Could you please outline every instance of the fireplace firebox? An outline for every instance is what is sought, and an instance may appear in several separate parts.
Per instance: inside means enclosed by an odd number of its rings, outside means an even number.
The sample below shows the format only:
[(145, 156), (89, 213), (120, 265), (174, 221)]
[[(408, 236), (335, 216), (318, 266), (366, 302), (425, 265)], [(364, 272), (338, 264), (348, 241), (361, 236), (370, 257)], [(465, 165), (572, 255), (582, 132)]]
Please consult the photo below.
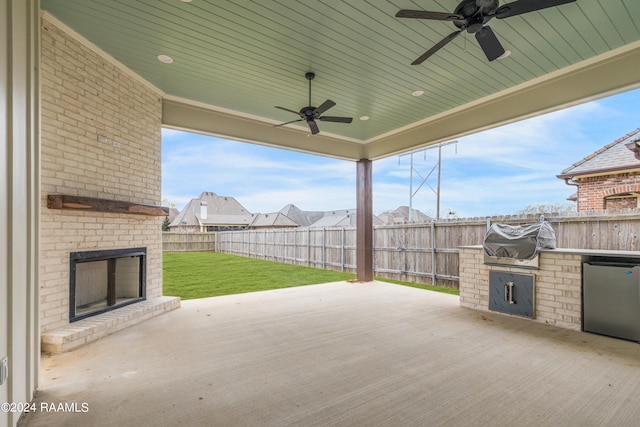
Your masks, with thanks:
[(88, 251), (70, 253), (70, 278), (69, 321), (73, 322), (146, 299), (146, 248), (130, 248), (126, 249)]

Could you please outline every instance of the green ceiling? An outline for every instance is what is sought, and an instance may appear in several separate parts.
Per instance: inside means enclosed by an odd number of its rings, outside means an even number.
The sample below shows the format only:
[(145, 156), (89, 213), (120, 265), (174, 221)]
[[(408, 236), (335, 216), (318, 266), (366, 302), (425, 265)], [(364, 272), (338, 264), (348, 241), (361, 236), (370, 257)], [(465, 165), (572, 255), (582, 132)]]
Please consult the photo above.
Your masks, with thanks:
[[(603, 72), (583, 75), (587, 79), (574, 87), (556, 80), (565, 75), (579, 80), (579, 70), (610, 61), (607, 55), (632, 56), (618, 66), (638, 60), (640, 0), (586, 0), (502, 20), (492, 20), (489, 24), (512, 56), (489, 63), (471, 34), (463, 34), (421, 65), (412, 67), (411, 62), (455, 29), (451, 22), (394, 18), (399, 8), (453, 12), (459, 0), (356, 0), (336, 1), (206, 0), (40, 0), (42, 8), (164, 92), (166, 99), (181, 108), (193, 105), (216, 112), (210, 121), (242, 118), (256, 125), (255, 133), (234, 132), (233, 126), (242, 127), (241, 122), (232, 125), (199, 124), (167, 116), (167, 124), (235, 138), (346, 158), (375, 158), (504, 123), (613, 91), (625, 90), (640, 82), (640, 77), (612, 76), (613, 82), (600, 82)], [(319, 123), (321, 133), (314, 137), (325, 145), (324, 149), (306, 148), (300, 135), (309, 133), (304, 123), (272, 128), (273, 124), (297, 119), (293, 114), (274, 108), (276, 104), (296, 111), (308, 104), (306, 71), (316, 72), (311, 103), (316, 106), (328, 98), (338, 104), (325, 114), (355, 117), (352, 124)], [(537, 90), (531, 86), (545, 84), (546, 79), (555, 79), (558, 90), (549, 86), (558, 99), (543, 92), (526, 95), (521, 90)], [(163, 64), (156, 59), (160, 53), (173, 57), (173, 64)], [(531, 97), (531, 107), (513, 108)], [(410, 95), (415, 89), (426, 92), (420, 98)], [(352, 147), (342, 153), (340, 143)], [(371, 117), (366, 121), (358, 120), (362, 115)], [(504, 100), (519, 93), (510, 103)]]

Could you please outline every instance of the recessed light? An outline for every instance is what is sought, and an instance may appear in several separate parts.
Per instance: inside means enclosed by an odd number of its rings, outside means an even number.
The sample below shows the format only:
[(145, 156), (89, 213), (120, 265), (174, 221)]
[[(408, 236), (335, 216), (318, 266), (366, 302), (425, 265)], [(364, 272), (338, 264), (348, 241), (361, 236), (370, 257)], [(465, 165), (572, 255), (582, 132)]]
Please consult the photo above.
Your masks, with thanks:
[(421, 96), (425, 93), (424, 92), (423, 90), (416, 90), (411, 93), (412, 96), (417, 97)]
[(505, 59), (511, 56), (512, 52), (509, 50), (505, 50), (505, 51), (502, 55), (497, 58), (499, 60)]
[(370, 117), (365, 115), (363, 117), (362, 115), (359, 119), (359, 120), (364, 121), (366, 121), (370, 119)]
[(161, 54), (162, 55), (158, 55), (157, 58), (159, 61), (164, 63), (169, 64), (174, 62), (173, 58), (167, 55)]
[(187, 3), (189, 3), (193, 0), (182, 0), (180, 1)]

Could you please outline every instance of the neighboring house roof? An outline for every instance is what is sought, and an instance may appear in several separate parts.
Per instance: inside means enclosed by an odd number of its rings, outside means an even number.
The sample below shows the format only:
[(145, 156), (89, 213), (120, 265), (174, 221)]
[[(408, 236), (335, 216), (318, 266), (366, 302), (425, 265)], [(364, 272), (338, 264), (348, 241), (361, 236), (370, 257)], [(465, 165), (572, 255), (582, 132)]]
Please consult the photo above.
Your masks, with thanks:
[(289, 204), (282, 208), (279, 212), (285, 215), (289, 218), (293, 220), (298, 225), (303, 227), (308, 226), (317, 221), (325, 214), (323, 212), (315, 211), (303, 211), (299, 209), (299, 208), (292, 204)]
[[(409, 206), (400, 206), (393, 211), (389, 211), (385, 212), (380, 215), (380, 219), (386, 224), (390, 224), (409, 223)], [(411, 222), (419, 223), (424, 222), (429, 222), (432, 218), (418, 210), (412, 209), (412, 215)]]
[[(345, 210), (326, 211), (321, 218), (309, 226), (311, 228), (327, 227), (350, 226), (356, 226), (357, 218), (356, 209), (349, 209)], [(382, 225), (383, 221), (375, 215), (373, 215), (373, 225)]]
[(640, 144), (640, 127), (634, 131), (626, 135), (607, 145), (564, 170), (557, 177), (562, 179), (578, 177), (588, 175), (600, 175), (633, 170), (640, 170), (640, 160), (638, 157), (638, 144)]
[(328, 215), (324, 216), (317, 221), (310, 225), (310, 227), (324, 227), (347, 226), (356, 226), (356, 218), (355, 214), (346, 214)]
[[(350, 209), (326, 211), (302, 211), (294, 205), (289, 204), (279, 211), (284, 214), (302, 227), (315, 227), (352, 226), (356, 226), (356, 209)], [(382, 220), (374, 215), (373, 220), (373, 225), (379, 225), (383, 224)]]
[(168, 214), (169, 221), (170, 223), (174, 221), (176, 217), (180, 214), (180, 211), (176, 208), (172, 207), (170, 208), (169, 209), (169, 216)]
[(199, 197), (191, 200), (168, 227), (189, 226), (248, 226), (251, 222), (252, 216), (234, 197), (219, 196), (212, 192), (203, 192)]
[[(170, 223), (169, 227), (181, 227), (189, 226), (193, 227), (208, 226), (245, 226), (253, 228), (286, 227), (319, 227), (356, 226), (356, 209), (351, 209), (327, 211), (303, 211), (291, 204), (287, 205), (278, 212), (266, 214), (251, 214), (232, 197), (219, 196), (211, 192), (204, 192), (199, 197), (191, 200), (174, 220)], [(385, 223), (374, 214), (373, 219), (373, 225), (380, 225)], [(206, 208), (206, 216), (201, 215)]]
[(275, 212), (277, 213), (261, 214), (253, 214), (253, 218), (250, 224), (250, 228), (274, 227), (296, 227), (299, 225), (296, 223), (281, 212)]

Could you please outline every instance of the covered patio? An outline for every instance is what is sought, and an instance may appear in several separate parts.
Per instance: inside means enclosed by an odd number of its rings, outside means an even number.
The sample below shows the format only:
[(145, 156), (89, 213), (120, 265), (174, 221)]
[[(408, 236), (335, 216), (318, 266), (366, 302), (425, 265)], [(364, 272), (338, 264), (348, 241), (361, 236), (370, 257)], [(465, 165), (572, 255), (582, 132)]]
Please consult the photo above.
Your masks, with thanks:
[[(631, 402), (638, 392), (637, 345), (460, 308), (454, 298), (383, 284), (335, 284), (184, 303), (184, 308), (58, 356), (40, 358), (42, 334), (70, 326), (71, 253), (146, 248), (145, 281), (138, 280), (136, 298), (162, 299), (161, 196), (161, 127), (166, 127), (353, 161), (357, 182), (357, 277), (364, 282), (372, 280), (372, 167), (376, 160), (639, 87), (640, 31), (633, 17), (640, 15), (640, 3), (634, 0), (516, 1), (513, 18), (494, 1), (429, 0), (419, 5), (409, 1), (269, 2), (162, 0), (119, 1), (91, 0), (0, 0), (0, 129), (0, 286), (0, 402), (30, 402), (37, 390), (36, 403), (53, 401), (88, 403), (88, 413), (32, 412), (22, 422), (28, 425), (142, 425), (150, 419), (168, 425), (219, 422), (226, 425), (341, 424), (628, 424), (639, 415)], [(420, 54), (450, 39), (455, 20), (479, 31), (484, 18), (491, 18), (497, 37), (513, 55), (490, 61), (472, 35), (463, 33), (419, 66), (410, 65)], [(335, 103), (317, 135), (307, 119), (295, 120), (297, 111), (328, 110)], [(450, 22), (405, 19), (396, 15), (402, 9), (418, 9)], [(17, 425), (20, 412), (0, 413), (0, 427)], [(315, 72), (312, 97), (304, 77)], [(51, 198), (70, 202), (51, 206)], [(452, 14), (460, 3), (465, 15)], [(538, 12), (539, 4), (554, 6)]]
[(278, 290), (205, 299), (184, 301), (180, 309), (131, 327), (72, 352), (43, 357), (41, 385), (34, 403), (74, 403), (80, 411), (61, 413), (39, 411), (28, 415), (21, 424), (30, 427), (58, 425), (276, 426), (291, 425), (317, 426), (336, 425), (468, 426), (635, 425), (640, 415), (637, 397), (640, 392), (640, 350), (636, 343), (580, 332), (566, 330), (511, 317), (461, 308), (456, 296), (379, 282), (361, 283), (339, 282)]

